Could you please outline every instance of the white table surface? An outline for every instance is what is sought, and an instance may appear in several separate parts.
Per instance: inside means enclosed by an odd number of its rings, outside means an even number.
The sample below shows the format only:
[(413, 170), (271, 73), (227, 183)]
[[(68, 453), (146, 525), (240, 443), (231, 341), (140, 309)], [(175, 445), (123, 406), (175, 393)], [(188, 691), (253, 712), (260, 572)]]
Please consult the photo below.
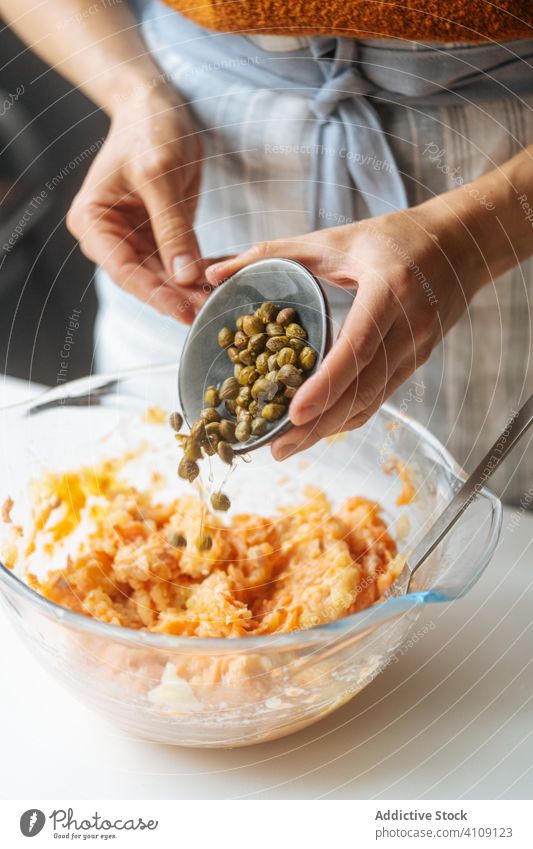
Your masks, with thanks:
[[(523, 515), (515, 529), (506, 510), (502, 540), (496, 555), (476, 587), (461, 602), (428, 608), (427, 617), (416, 624), (416, 633), (424, 633), (424, 622), (435, 624), (407, 652), (346, 706), (318, 724), (280, 741), (236, 750), (199, 750), (167, 747), (130, 738), (84, 708), (39, 667), (7, 622), (0, 619), (1, 660), (0, 739), (1, 798), (78, 799), (291, 798), (393, 798), (398, 799), (531, 798), (533, 793), (533, 515)], [(0, 378), (0, 405), (21, 399), (32, 391), (26, 383)]]

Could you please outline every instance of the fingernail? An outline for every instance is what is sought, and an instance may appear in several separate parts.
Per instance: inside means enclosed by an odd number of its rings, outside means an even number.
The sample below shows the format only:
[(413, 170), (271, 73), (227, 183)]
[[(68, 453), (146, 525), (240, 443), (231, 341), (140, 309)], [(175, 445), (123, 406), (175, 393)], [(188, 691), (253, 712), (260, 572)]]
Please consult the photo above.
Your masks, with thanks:
[(284, 443), (280, 445), (273, 446), (273, 455), (276, 460), (281, 461), (287, 458), (294, 453), (298, 446), (294, 443)]
[(196, 258), (191, 255), (186, 254), (184, 255), (176, 256), (173, 260), (173, 274), (176, 281), (181, 284), (186, 284), (195, 282), (198, 277), (198, 271), (196, 265)]

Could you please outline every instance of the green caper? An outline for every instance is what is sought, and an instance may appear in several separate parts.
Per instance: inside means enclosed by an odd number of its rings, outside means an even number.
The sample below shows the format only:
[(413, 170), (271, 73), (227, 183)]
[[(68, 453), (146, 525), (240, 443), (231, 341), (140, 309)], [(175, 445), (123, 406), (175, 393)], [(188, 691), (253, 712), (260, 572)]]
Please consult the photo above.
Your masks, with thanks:
[(234, 458), (234, 451), (232, 447), (229, 443), (224, 441), (220, 441), (217, 446), (217, 451), (218, 455), (223, 462), (231, 466)]
[(269, 401), (274, 397), (278, 389), (277, 382), (274, 382), (265, 377), (257, 379), (251, 388), (252, 397), (256, 400), (263, 401)]
[(242, 328), (243, 316), (239, 316), (236, 320), (236, 326), (237, 330), (242, 330)]
[(247, 347), (248, 342), (248, 338), (246, 334), (241, 330), (236, 332), (234, 339), (234, 346), (240, 350), (242, 350)]
[(229, 327), (223, 327), (219, 332), (217, 336), (217, 341), (220, 347), (225, 349), (226, 348), (233, 344), (234, 334)]
[(251, 366), (244, 366), (237, 379), (241, 386), (244, 386), (253, 384), (259, 375), (257, 371), (254, 367), (250, 365)]
[(266, 324), (274, 322), (279, 311), (279, 308), (274, 304), (270, 302), (264, 302), (259, 307), (256, 312), (257, 316)]
[(307, 339), (307, 334), (303, 327), (297, 323), (289, 323), (285, 329), (285, 333), (289, 338), (294, 337), (301, 339)]
[(227, 412), (231, 415), (235, 415), (236, 413), (236, 409), (237, 405), (235, 400), (228, 400), (224, 402), (224, 406)]
[(206, 435), (205, 424), (201, 419), (195, 422), (191, 428), (190, 435), (191, 440), (197, 442), (201, 445), (205, 441)]
[(260, 353), (264, 351), (266, 342), (268, 338), (265, 333), (257, 333), (252, 336), (249, 341), (248, 347), (248, 351), (256, 358)]
[(231, 443), (235, 442), (235, 423), (227, 419), (223, 419), (220, 423), (219, 430), (221, 438), (226, 442)]
[(219, 436), (219, 429), (220, 425), (219, 420), (215, 422), (211, 422), (205, 425), (205, 430), (207, 437)]
[(196, 462), (182, 458), (179, 464), (178, 469), (178, 473), (180, 477), (187, 480), (191, 482), (195, 480), (199, 473), (199, 468)]
[(265, 418), (261, 416), (257, 416), (259, 417), (254, 418), (251, 424), (251, 435), (258, 437), (262, 436), (266, 433), (268, 428), (268, 424)]
[(238, 362), (239, 352), (239, 350), (233, 345), (231, 345), (231, 346), (227, 348), (227, 353), (228, 357), (232, 363), (234, 363)]
[(281, 418), (285, 414), (286, 410), (286, 406), (282, 404), (273, 402), (268, 404), (263, 408), (262, 413), (263, 418), (267, 420), (267, 422), (275, 421)]
[(306, 346), (306, 341), (297, 337), (290, 337), (288, 343), (290, 347), (294, 349), (297, 353), (301, 352)]
[(196, 547), (199, 551), (207, 551), (211, 549), (213, 544), (213, 541), (211, 536), (207, 534), (203, 534), (197, 538), (195, 543)]
[(175, 531), (169, 531), (167, 538), (168, 543), (172, 546), (176, 548), (185, 548), (187, 544), (186, 537), (182, 533)]
[(212, 494), (210, 499), (213, 509), (220, 511), (226, 511), (230, 509), (231, 503), (229, 497), (225, 494), (219, 491)]
[(182, 428), (183, 424), (183, 419), (182, 415), (178, 412), (172, 412), (169, 417), (169, 422), (170, 426), (173, 430), (177, 432)]
[(251, 428), (249, 423), (245, 421), (241, 421), (236, 425), (235, 435), (238, 442), (242, 443), (246, 442), (250, 438)]
[(277, 353), (284, 347), (288, 345), (289, 340), (287, 336), (281, 335), (283, 336), (276, 336), (269, 338), (266, 344), (267, 350), (272, 353)]
[(254, 363), (255, 357), (248, 348), (243, 350), (239, 354), (239, 362), (244, 365), (253, 365)]
[(215, 407), (209, 407), (202, 410), (200, 414), (200, 419), (206, 423), (216, 422), (220, 421), (220, 415)]
[(220, 404), (220, 399), (218, 391), (215, 386), (209, 386), (206, 390), (204, 394), (204, 398), (205, 404), (209, 407), (216, 407)]
[(219, 391), (219, 398), (224, 401), (231, 400), (235, 400), (238, 394), (239, 394), (240, 386), (238, 379), (234, 377), (229, 377), (223, 381)]
[(301, 373), (296, 367), (290, 364), (286, 364), (281, 367), (278, 373), (278, 380), (286, 386), (289, 386), (297, 388), (302, 384), (303, 380)]
[(276, 323), (284, 326), (293, 322), (296, 320), (297, 316), (296, 310), (290, 307), (286, 307), (281, 309), (276, 318)]
[(248, 411), (253, 418), (258, 415), (260, 411), (264, 405), (264, 401), (252, 400), (248, 408)]
[(271, 354), (268, 359), (268, 372), (275, 370), (277, 367), (277, 354)]
[(267, 373), (266, 378), (271, 382), (277, 385), (278, 383), (278, 369), (273, 369), (273, 370)]
[(283, 347), (279, 352), (277, 356), (277, 364), (281, 367), (285, 365), (291, 365), (295, 366), (298, 361), (298, 356), (296, 352), (292, 348), (288, 347)]
[(286, 386), (286, 387), (283, 393), (284, 398), (288, 400), (289, 401), (291, 401), (297, 391), (297, 388), (289, 386)]
[(236, 414), (237, 422), (243, 421), (249, 423), (251, 423), (252, 416), (248, 409), (242, 407), (237, 410)]
[(234, 365), (234, 377), (238, 380), (244, 366), (238, 362)]
[(195, 441), (190, 438), (189, 437), (186, 446), (185, 444), (183, 456), (185, 460), (194, 462), (202, 458), (202, 450), (200, 445)]
[(245, 315), (243, 318), (242, 328), (244, 333), (249, 337), (259, 334), (264, 332), (264, 323), (261, 318), (255, 315), (251, 314), (252, 315)]
[(311, 370), (315, 366), (316, 362), (316, 355), (312, 348), (306, 345), (301, 351), (299, 355), (299, 363), (302, 368), (306, 371)]
[(274, 322), (266, 324), (266, 332), (269, 337), (285, 335), (285, 329), (280, 325)]
[(255, 363), (255, 367), (260, 374), (264, 375), (268, 370), (268, 359), (269, 355), (265, 352), (259, 354), (257, 358)]

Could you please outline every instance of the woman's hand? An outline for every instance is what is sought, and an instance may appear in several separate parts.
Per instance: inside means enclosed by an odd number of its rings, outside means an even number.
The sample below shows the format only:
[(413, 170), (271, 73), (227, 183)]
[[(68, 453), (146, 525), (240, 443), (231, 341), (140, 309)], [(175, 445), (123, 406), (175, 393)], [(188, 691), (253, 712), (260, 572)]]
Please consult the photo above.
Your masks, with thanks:
[(473, 251), (465, 253), (472, 240), (455, 213), (438, 208), (430, 202), (419, 207), (356, 223), (315, 232), (304, 236), (260, 244), (241, 255), (210, 267), (206, 275), (211, 282), (217, 283), (252, 261), (267, 257), (286, 257), (302, 262), (316, 275), (334, 284), (357, 290), (357, 294), (336, 341), (318, 371), (302, 385), (292, 401), (289, 413), (295, 427), (276, 440), (272, 448), (276, 459), (282, 459), (311, 445), (325, 436), (352, 429), (364, 424), (390, 394), (404, 382), (418, 366), (425, 362), (448, 329), (457, 321), (475, 292), (487, 280), (482, 258), (477, 263), (472, 260)]
[(206, 296), (202, 289), (204, 266), (193, 228), (193, 222), (200, 184), (201, 146), (186, 109), (170, 89), (150, 88), (143, 94), (142, 88), (114, 107), (109, 133), (73, 203), (67, 219), (68, 229), (79, 240), (83, 253), (106, 270), (115, 283), (163, 313), (170, 314), (188, 324)]

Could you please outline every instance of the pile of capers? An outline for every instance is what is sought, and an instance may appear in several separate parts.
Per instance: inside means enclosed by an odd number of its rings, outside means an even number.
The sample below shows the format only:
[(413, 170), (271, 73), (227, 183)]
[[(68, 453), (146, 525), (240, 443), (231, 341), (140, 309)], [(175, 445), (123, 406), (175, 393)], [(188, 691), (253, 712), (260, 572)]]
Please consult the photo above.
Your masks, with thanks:
[[(187, 435), (179, 433), (183, 424), (180, 413), (172, 413), (169, 420), (171, 426), (176, 432), (183, 451), (183, 456), (178, 467), (178, 475), (192, 483), (199, 474), (198, 461), (205, 456), (218, 455), (225, 463), (232, 465), (234, 458), (233, 443), (244, 444), (265, 435), (272, 424), (282, 418), (297, 390), (316, 364), (316, 354), (308, 343), (306, 330), (299, 322), (296, 310), (291, 307), (281, 308), (270, 302), (264, 302), (252, 313), (239, 316), (234, 330), (224, 326), (217, 334), (218, 345), (224, 349), (233, 367), (233, 375), (228, 377), (218, 386), (208, 386), (204, 394), (204, 407)], [(229, 497), (219, 490), (211, 495), (211, 505), (216, 510), (227, 511), (231, 505)]]
[(237, 317), (235, 331), (225, 326), (220, 330), (217, 337), (218, 344), (225, 350), (234, 367), (234, 376), (223, 382), (221, 390), (230, 382), (233, 395), (223, 398), (226, 413), (235, 418), (235, 440), (241, 444), (265, 435), (272, 423), (282, 418), (297, 390), (316, 363), (316, 354), (307, 342), (307, 333), (299, 322), (296, 310), (291, 307), (281, 308), (270, 302), (265, 302), (253, 313)]

